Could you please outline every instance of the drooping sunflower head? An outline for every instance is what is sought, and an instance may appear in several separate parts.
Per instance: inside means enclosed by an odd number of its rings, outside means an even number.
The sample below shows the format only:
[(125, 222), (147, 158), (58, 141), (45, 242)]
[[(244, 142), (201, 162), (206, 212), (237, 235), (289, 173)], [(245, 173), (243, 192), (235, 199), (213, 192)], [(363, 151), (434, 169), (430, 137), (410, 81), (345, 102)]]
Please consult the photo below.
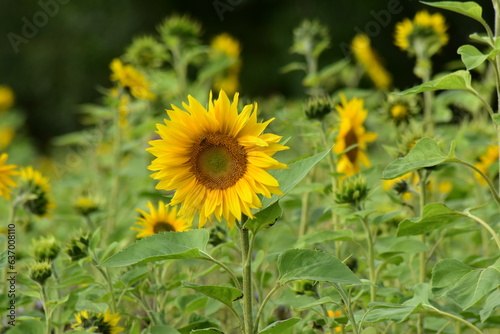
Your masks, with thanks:
[(151, 202), (148, 202), (149, 213), (137, 208), (137, 210), (141, 215), (138, 219), (137, 223), (135, 223), (141, 227), (131, 227), (131, 230), (138, 231), (137, 238), (141, 238), (156, 234), (163, 232), (177, 232), (189, 230), (191, 226), (191, 222), (184, 218), (177, 215), (177, 208), (168, 206), (162, 201), (158, 201), (158, 209), (155, 209)]
[(315, 96), (310, 98), (307, 102), (304, 107), (305, 113), (308, 119), (315, 119), (319, 121), (323, 121), (323, 119), (335, 109), (333, 103), (330, 98), (331, 97), (325, 96)]
[(59, 244), (53, 235), (47, 237), (43, 236), (38, 239), (34, 240), (32, 244), (33, 246), (33, 250), (34, 256), (37, 261), (42, 261), (46, 260), (49, 261), (53, 261), (57, 256), (60, 251), (60, 247)]
[(8, 200), (10, 199), (11, 187), (16, 187), (17, 183), (12, 179), (12, 176), (18, 175), (17, 166), (15, 165), (7, 165), (6, 162), (8, 158), (8, 154), (2, 153), (0, 156), (0, 196), (1, 196)]
[(225, 92), (221, 91), (217, 100), (212, 100), (211, 93), (207, 109), (191, 96), (188, 97), (189, 104), (183, 103), (184, 110), (172, 105), (172, 110), (166, 110), (170, 120), (165, 120), (165, 124), (156, 124), (161, 139), (151, 141), (148, 151), (157, 157), (148, 168), (156, 173), (151, 176), (160, 181), (155, 188), (175, 192), (170, 205), (181, 204), (178, 214), (190, 219), (198, 212), (200, 227), (209, 221), (225, 219), (230, 227), (234, 226), (235, 220), (240, 220), (243, 214), (249, 217), (253, 217), (251, 209), (261, 208), (262, 204), (257, 194), (269, 197), (273, 194), (281, 194), (277, 180), (266, 170), (288, 168), (285, 164), (279, 162), (272, 157), (277, 152), (288, 148), (278, 143), (282, 137), (272, 134), (262, 132), (272, 120), (261, 123), (257, 121), (257, 104), (246, 105), (240, 113), (238, 109), (238, 94), (230, 101)]
[(14, 94), (11, 88), (7, 86), (1, 85), (0, 86), (0, 113), (7, 110), (13, 106), (14, 102)]
[(108, 311), (105, 313), (96, 313), (84, 310), (75, 315), (76, 321), (71, 327), (76, 330), (81, 330), (103, 334), (116, 334), (121, 332), (125, 329), (121, 327), (117, 327), (117, 325), (120, 320), (119, 313), (112, 314)]
[(51, 193), (49, 180), (38, 171), (35, 170), (30, 166), (21, 169), (21, 176), (20, 187), (22, 191), (31, 194), (34, 198), (28, 200), (23, 204), (26, 210), (40, 217), (47, 216), (52, 208), (54, 207), (54, 203), (51, 200)]
[(112, 73), (110, 77), (111, 81), (117, 81), (119, 86), (130, 90), (130, 94), (136, 98), (140, 99), (153, 100), (157, 97), (151, 90), (151, 84), (142, 73), (137, 70), (132, 66), (128, 64), (124, 65), (121, 60), (114, 58), (110, 65)]
[(425, 10), (424, 10), (417, 13), (412, 21), (407, 18), (397, 24), (395, 34), (395, 45), (412, 55), (425, 56), (430, 57), (439, 51), (441, 47), (447, 44), (449, 38), (446, 32), (447, 28), (444, 17), (439, 13), (430, 14)]
[(392, 82), (392, 78), (389, 72), (383, 66), (377, 53), (371, 46), (371, 42), (369, 38), (365, 33), (356, 35), (351, 44), (351, 48), (356, 59), (363, 67), (370, 78), (378, 89), (385, 89), (389, 88)]
[(360, 163), (367, 167), (371, 165), (368, 157), (365, 152), (367, 148), (367, 143), (373, 142), (377, 137), (376, 133), (367, 132), (363, 124), (367, 116), (368, 112), (364, 107), (364, 99), (354, 98), (349, 101), (341, 94), (341, 104), (336, 106), (338, 112), (340, 117), (340, 123), (336, 143), (334, 147), (334, 152), (340, 155), (337, 165), (337, 172), (350, 176), (357, 174), (360, 170)]

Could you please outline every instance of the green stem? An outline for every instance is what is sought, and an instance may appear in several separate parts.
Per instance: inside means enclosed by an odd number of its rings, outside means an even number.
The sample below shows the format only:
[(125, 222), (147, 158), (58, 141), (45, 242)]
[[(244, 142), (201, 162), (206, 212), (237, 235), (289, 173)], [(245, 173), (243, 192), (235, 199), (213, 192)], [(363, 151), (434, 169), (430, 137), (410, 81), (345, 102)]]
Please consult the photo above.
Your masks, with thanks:
[(481, 219), (480, 218), (469, 213), (463, 215), (470, 218), (474, 220), (483, 226), (491, 235), (495, 241), (499, 250), (500, 250), (500, 239), (498, 235), (491, 227), (491, 226)]
[(52, 312), (47, 306), (47, 302), (48, 300), (45, 287), (43, 285), (39, 285), (41, 289), (41, 295), (42, 303), (45, 314), (45, 334), (51, 334), (51, 318)]
[[(497, 69), (496, 73), (497, 103), (498, 112), (496, 113), (500, 114), (500, 79), (498, 71), (500, 70), (500, 53), (495, 56), (496, 69)], [(495, 37), (499, 38), (500, 34), (500, 0), (494, 0), (493, 5), (495, 13)], [(500, 126), (496, 125), (498, 145), (499, 145), (499, 154), (500, 152)], [(500, 172), (500, 154), (499, 156), (499, 174)], [(500, 193), (500, 177), (499, 180), (499, 186), (498, 190)], [(488, 32), (491, 40), (491, 32)]]
[(374, 239), (368, 222), (365, 217), (360, 217), (361, 222), (362, 221), (368, 245), (368, 255), (369, 273), (369, 277), (371, 282), (370, 291), (370, 301), (373, 302), (375, 301), (376, 293), (376, 287), (375, 262)]
[(309, 192), (305, 192), (302, 196), (302, 207), (301, 214), (299, 231), (298, 236), (300, 238), (306, 234), (308, 222), (308, 211), (309, 197), (310, 193)]
[(431, 310), (426, 309), (426, 312), (430, 313), (434, 313), (453, 319), (467, 326), (477, 333), (482, 334), (484, 334), (481, 330), (469, 322), (459, 317), (449, 313), (439, 310), (435, 308), (430, 305), (424, 305), (431, 308)]
[[(113, 128), (114, 132), (113, 143), (113, 165), (111, 183), (111, 189), (108, 215), (109, 219), (109, 223), (106, 230), (107, 234), (114, 230), (115, 223), (116, 223), (120, 181), (121, 153), (121, 131), (119, 123), (120, 121), (119, 106), (114, 110), (113, 117)], [(120, 93), (118, 97), (118, 103), (122, 103), (120, 101), (124, 93)]]
[[(418, 171), (419, 178), (420, 194), (420, 215), (422, 218), (425, 205), (427, 198), (427, 179), (428, 173), (426, 169), (422, 169)], [(426, 279), (426, 275), (427, 253), (423, 251), (419, 253), (419, 282), (424, 283)], [(417, 330), (418, 334), (422, 334), (424, 331), (424, 315), (419, 312), (417, 326)], [(426, 235), (422, 233), (421, 237), (421, 241), (425, 246), (426, 242)]]
[(251, 268), (252, 260), (251, 258), (249, 236), (249, 230), (243, 227), (244, 224), (248, 217), (244, 216), (238, 226), (240, 229), (240, 237), (242, 257), (243, 273), (243, 298), (244, 320), (244, 325), (243, 332), (246, 334), (253, 334), (253, 324), (252, 303), (253, 299), (252, 290), (252, 275)]
[[(417, 57), (415, 69), (415, 74), (421, 78), (423, 83), (429, 82), (431, 77), (432, 65), (430, 58), (421, 54), (426, 52), (422, 50), (419, 52), (417, 52)], [(434, 123), (432, 115), (432, 107), (434, 95), (434, 91), (426, 91), (423, 93), (424, 99), (424, 127), (428, 132), (432, 134), (434, 130)]]
[(210, 261), (218, 265), (226, 271), (231, 277), (236, 287), (241, 290), (242, 288), (240, 283), (238, 279), (232, 270), (223, 263), (214, 258), (207, 254), (204, 254), (209, 258), (201, 258)]
[[(14, 224), (15, 226), (15, 220), (17, 208), (20, 202), (18, 200), (14, 200), (11, 204), (9, 211), (9, 217), (7, 226)], [(9, 267), (7, 264), (4, 268), (4, 279), (7, 279), (7, 272), (9, 271)], [(7, 296), (8, 284), (2, 284), (3, 286), (3, 294)]]
[(352, 308), (352, 306), (349, 298), (343, 289), (339, 284), (335, 283), (333, 285), (335, 288), (339, 293), (347, 309), (347, 314), (349, 319), (351, 323), (353, 334), (358, 334), (360, 329), (358, 329)]
[(500, 196), (499, 196), (495, 187), (492, 181), (480, 170), (475, 166), (465, 161), (464, 161), (457, 159), (450, 162), (455, 162), (460, 163), (472, 169), (480, 175), (486, 182), (496, 202), (500, 205)]
[(278, 283), (270, 290), (270, 291), (266, 296), (262, 302), (257, 313), (256, 318), (254, 324), (254, 328), (258, 329), (259, 327), (259, 322), (263, 311), (267, 303), (270, 299), (273, 294), (280, 288), (282, 287), (282, 285)]

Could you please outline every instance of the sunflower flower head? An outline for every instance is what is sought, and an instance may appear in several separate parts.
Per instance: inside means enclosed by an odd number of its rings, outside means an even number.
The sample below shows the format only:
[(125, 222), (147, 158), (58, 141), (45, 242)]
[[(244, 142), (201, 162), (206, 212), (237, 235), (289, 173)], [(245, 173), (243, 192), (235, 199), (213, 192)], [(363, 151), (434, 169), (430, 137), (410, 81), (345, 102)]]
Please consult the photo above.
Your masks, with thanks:
[(38, 171), (33, 169), (33, 167), (29, 166), (20, 170), (21, 173), (20, 188), (23, 192), (33, 195), (24, 203), (24, 207), (27, 211), (40, 217), (48, 216), (49, 212), (54, 208), (54, 204), (51, 200), (51, 192), (49, 180)]
[(177, 216), (177, 208), (175, 207), (168, 206), (162, 201), (158, 201), (158, 210), (153, 206), (151, 202), (146, 203), (149, 209), (149, 213), (140, 209), (136, 209), (141, 215), (138, 219), (137, 223), (135, 223), (141, 227), (131, 227), (131, 230), (138, 231), (137, 238), (141, 238), (164, 232), (179, 232), (189, 230), (192, 224), (186, 218)]
[(90, 237), (88, 233), (82, 233), (79, 235), (71, 238), (65, 250), (65, 251), (70, 257), (73, 262), (77, 261), (84, 258), (88, 256), (88, 249), (90, 242)]
[(124, 65), (119, 59), (113, 59), (110, 65), (110, 68), (112, 72), (110, 79), (117, 82), (120, 87), (124, 88), (129, 89), (132, 96), (139, 99), (153, 100), (157, 97), (151, 90), (151, 83), (147, 81), (146, 77), (132, 66), (128, 64)]
[(385, 90), (389, 88), (392, 82), (392, 78), (389, 72), (383, 66), (377, 53), (371, 46), (370, 38), (365, 33), (356, 35), (351, 44), (352, 51), (358, 63), (362, 65), (366, 72), (377, 88)]
[(371, 165), (367, 155), (366, 156), (367, 143), (373, 142), (377, 137), (376, 133), (367, 132), (363, 124), (367, 116), (368, 112), (364, 107), (364, 99), (354, 98), (349, 101), (341, 94), (341, 104), (335, 107), (338, 112), (340, 117), (340, 123), (336, 143), (334, 147), (334, 152), (340, 155), (337, 165), (337, 171), (347, 176), (351, 176), (360, 172), (360, 163), (367, 167)]
[(157, 29), (166, 45), (171, 49), (175, 49), (194, 46), (199, 43), (199, 39), (201, 35), (201, 25), (187, 16), (173, 15), (165, 20)]
[(361, 203), (368, 197), (369, 189), (365, 178), (359, 176), (356, 176), (345, 179), (340, 182), (340, 186), (336, 189), (335, 194), (335, 201), (340, 204), (348, 204), (355, 208), (359, 208), (360, 203)]
[(398, 126), (401, 124), (409, 124), (410, 120), (419, 112), (418, 104), (414, 96), (405, 96), (399, 97), (391, 94), (388, 98), (382, 109), (384, 111), (386, 118), (390, 120)]
[(401, 50), (406, 51), (411, 55), (430, 57), (439, 51), (441, 47), (447, 44), (449, 38), (446, 32), (447, 28), (444, 17), (439, 13), (429, 14), (429, 12), (424, 10), (417, 13), (412, 21), (407, 18), (397, 24), (395, 29), (395, 45), (399, 47)]
[(37, 261), (43, 261), (45, 260), (50, 261), (54, 260), (57, 256), (60, 250), (59, 244), (53, 235), (46, 237), (43, 236), (38, 239), (32, 242), (33, 248), (34, 256)]
[[(484, 153), (479, 157), (479, 161), (475, 163), (475, 167), (479, 169), (481, 172), (487, 176), (491, 176), (489, 172), (491, 166), (498, 163), (499, 155), (499, 149), (498, 145), (489, 145)], [(484, 179), (479, 173), (475, 173), (476, 178), (481, 185), (486, 185), (486, 181)]]
[(31, 279), (40, 284), (41, 285), (43, 285), (48, 278), (52, 275), (52, 268), (51, 264), (48, 260), (44, 260), (44, 261), (37, 262), (32, 265), (31, 265), (29, 273)]
[(161, 139), (151, 141), (148, 151), (156, 157), (148, 168), (155, 172), (150, 176), (160, 181), (155, 188), (168, 191), (176, 190), (170, 205), (180, 204), (179, 215), (191, 218), (198, 212), (200, 228), (208, 221), (225, 219), (229, 226), (233, 227), (236, 220), (241, 220), (243, 214), (253, 219), (251, 209), (261, 208), (262, 204), (257, 193), (269, 198), (273, 194), (282, 194), (277, 181), (267, 170), (288, 168), (285, 164), (279, 162), (272, 157), (277, 152), (289, 148), (279, 144), (281, 137), (274, 134), (262, 133), (272, 119), (262, 123), (257, 121), (257, 104), (247, 105), (239, 113), (238, 108), (238, 93), (231, 102), (224, 91), (220, 91), (219, 98), (213, 101), (210, 93), (208, 109), (191, 96), (187, 96), (189, 104), (183, 103), (184, 110), (172, 105), (172, 110), (166, 110), (170, 120), (165, 120), (165, 124), (157, 124), (158, 132)]
[(12, 179), (12, 177), (19, 174), (19, 172), (16, 165), (7, 165), (6, 162), (8, 158), (8, 154), (3, 152), (0, 156), (0, 196), (1, 196), (8, 200), (10, 199), (11, 187), (17, 187), (17, 183)]
[(91, 214), (100, 210), (100, 205), (99, 201), (95, 198), (91, 196), (87, 195), (83, 195), (79, 197), (78, 197), (74, 203), (73, 202), (73, 207), (79, 214), (83, 216), (87, 216)]
[(76, 321), (71, 327), (76, 330), (80, 330), (89, 332), (93, 333), (106, 334), (118, 334), (125, 329), (121, 327), (117, 327), (120, 318), (118, 313), (112, 314), (108, 311), (105, 313), (96, 313), (84, 310), (75, 315)]
[(14, 103), (15, 98), (12, 90), (9, 86), (0, 85), (0, 113), (1, 113), (11, 108)]
[(224, 72), (217, 76), (215, 76), (213, 86), (216, 91), (224, 90), (227, 94), (232, 95), (238, 90), (239, 84), (239, 75), (241, 64), (239, 57), (241, 50), (240, 43), (227, 33), (223, 33), (216, 36), (211, 43), (211, 48), (215, 51), (215, 55), (228, 58), (230, 64)]
[(134, 39), (131, 45), (127, 49), (125, 53), (125, 59), (135, 66), (139, 68), (157, 68), (161, 67), (164, 61), (168, 60), (168, 54), (165, 49), (164, 45), (159, 42), (151, 36), (145, 36)]
[(330, 98), (327, 96), (315, 96), (310, 98), (304, 107), (305, 113), (308, 119), (315, 119), (321, 121), (329, 114), (334, 110), (335, 110), (334, 105)]

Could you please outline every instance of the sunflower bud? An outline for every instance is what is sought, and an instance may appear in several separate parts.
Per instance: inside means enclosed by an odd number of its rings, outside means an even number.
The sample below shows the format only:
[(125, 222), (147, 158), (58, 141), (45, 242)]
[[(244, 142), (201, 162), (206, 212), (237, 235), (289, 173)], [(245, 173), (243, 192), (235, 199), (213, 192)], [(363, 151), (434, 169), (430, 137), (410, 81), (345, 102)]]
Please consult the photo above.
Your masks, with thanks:
[(327, 115), (334, 110), (334, 104), (328, 96), (323, 96), (321, 97), (314, 97), (310, 98), (304, 108), (306, 115), (308, 119), (315, 119), (321, 122), (325, 117)]
[(98, 203), (97, 200), (89, 196), (81, 196), (74, 202), (73, 206), (76, 212), (77, 211), (80, 215), (85, 216), (87, 216), (95, 212), (99, 211), (100, 208)]
[(360, 176), (355, 177), (347, 178), (340, 183), (340, 185), (335, 192), (335, 202), (342, 204), (348, 204), (354, 207), (358, 207), (361, 202), (365, 200), (368, 194), (369, 190), (368, 185), (367, 187), (366, 179)]
[(37, 282), (41, 285), (43, 285), (48, 278), (52, 275), (52, 268), (50, 262), (45, 260), (46, 261), (37, 262), (31, 266), (29, 275), (31, 279)]
[(54, 236), (47, 237), (42, 237), (39, 239), (33, 241), (34, 256), (37, 261), (42, 261), (46, 260), (51, 261), (55, 259), (58, 254), (60, 250), (59, 245)]
[(301, 295), (315, 296), (317, 291), (317, 288), (316, 283), (318, 282), (307, 280), (296, 280), (292, 289), (296, 294)]
[(88, 256), (89, 236), (88, 234), (83, 234), (83, 235), (75, 237), (72, 238), (68, 244), (66, 249), (66, 253), (71, 257), (72, 261), (77, 261)]
[(390, 95), (387, 102), (383, 108), (388, 119), (392, 120), (396, 125), (404, 124), (408, 124), (411, 119), (419, 112), (418, 104), (414, 96), (395, 97), (392, 95)]
[(213, 246), (215, 247), (226, 242), (227, 242), (227, 233), (225, 229), (218, 225), (215, 225), (211, 230), (210, 232), (209, 243)]
[(169, 48), (176, 48), (186, 46), (192, 46), (198, 44), (198, 41), (201, 34), (201, 27), (199, 23), (186, 16), (181, 16), (175, 15), (165, 20), (158, 28), (159, 33), (166, 44)]
[(328, 33), (328, 29), (317, 21), (304, 20), (293, 32), (294, 36), (294, 42), (292, 48), (292, 52), (306, 56), (311, 56), (318, 57), (326, 49), (327, 49), (330, 43), (330, 38)]
[(163, 45), (150, 36), (145, 36), (134, 39), (131, 45), (127, 49), (125, 55), (125, 59), (133, 65), (140, 68), (157, 68), (161, 67), (164, 61), (168, 59), (168, 54), (165, 49)]

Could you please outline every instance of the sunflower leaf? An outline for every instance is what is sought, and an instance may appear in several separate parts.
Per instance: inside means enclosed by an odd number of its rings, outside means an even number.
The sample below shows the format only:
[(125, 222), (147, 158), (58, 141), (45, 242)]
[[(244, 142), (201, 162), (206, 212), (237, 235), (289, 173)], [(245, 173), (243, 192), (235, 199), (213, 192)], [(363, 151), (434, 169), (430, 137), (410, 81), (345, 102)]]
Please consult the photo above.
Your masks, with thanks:
[(275, 195), (269, 198), (264, 198), (262, 201), (262, 207), (255, 213), (262, 211), (278, 201), (280, 199), (298, 184), (316, 164), (324, 158), (331, 150), (330, 148), (317, 154), (290, 164), (288, 169), (283, 169), (270, 171), (269, 173), (278, 181), (280, 190), (282, 191), (283, 195)]
[(345, 264), (328, 254), (310, 249), (290, 249), (285, 251), (279, 256), (278, 261), (279, 278), (278, 283), (283, 284), (296, 280), (309, 280), (334, 283), (361, 284), (361, 282)]
[(486, 23), (482, 17), (482, 7), (475, 2), (471, 1), (464, 2), (452, 1), (448, 1), (432, 2), (420, 1), (423, 3), (430, 6), (438, 8), (444, 9), (458, 13), (469, 17), (479, 22), (484, 26)]
[(460, 70), (449, 74), (414, 87), (394, 94), (401, 95), (405, 95), (416, 94), (427, 91), (432, 91), (454, 89), (463, 90), (472, 92), (473, 90), (471, 83), (471, 76), (469, 72), (464, 70)]
[(432, 203), (424, 206), (422, 217), (410, 218), (404, 220), (398, 225), (397, 236), (421, 235), (432, 231), (438, 229), (451, 223), (458, 218), (459, 218), (465, 215), (463, 213), (455, 211), (440, 203)]
[(204, 294), (209, 297), (217, 300), (221, 302), (231, 308), (232, 308), (232, 303), (237, 300), (241, 298), (243, 294), (240, 290), (233, 287), (221, 286), (208, 286), (194, 284), (186, 282), (183, 282), (181, 286), (185, 288), (189, 288)]
[(207, 257), (204, 252), (208, 243), (209, 235), (208, 231), (201, 229), (179, 232), (169, 232), (157, 234), (144, 238), (129, 246), (118, 253), (110, 257), (100, 264), (100, 266), (109, 267), (117, 267), (162, 260), (171, 259), (193, 259), (197, 258), (202, 259)]
[(474, 46), (470, 45), (462, 45), (456, 52), (461, 55), (462, 62), (466, 65), (467, 70), (471, 70), (477, 67), (489, 58), (489, 54), (484, 54)]
[(435, 166), (445, 162), (457, 161), (455, 154), (455, 143), (452, 142), (449, 153), (445, 154), (441, 152), (436, 141), (433, 139), (427, 137), (419, 140), (412, 149), (405, 157), (399, 158), (388, 165), (383, 172), (383, 179), (393, 179), (404, 175), (408, 173), (422, 168)]
[(282, 215), (283, 211), (278, 201), (272, 205), (265, 209), (260, 211), (255, 215), (255, 219), (248, 220), (244, 225), (244, 228), (248, 229), (255, 233), (262, 229), (271, 227), (279, 218)]
[(292, 327), (300, 321), (300, 318), (290, 318), (285, 320), (279, 321), (272, 323), (268, 326), (262, 330), (257, 333), (259, 334), (280, 334), (284, 332), (287, 329)]

